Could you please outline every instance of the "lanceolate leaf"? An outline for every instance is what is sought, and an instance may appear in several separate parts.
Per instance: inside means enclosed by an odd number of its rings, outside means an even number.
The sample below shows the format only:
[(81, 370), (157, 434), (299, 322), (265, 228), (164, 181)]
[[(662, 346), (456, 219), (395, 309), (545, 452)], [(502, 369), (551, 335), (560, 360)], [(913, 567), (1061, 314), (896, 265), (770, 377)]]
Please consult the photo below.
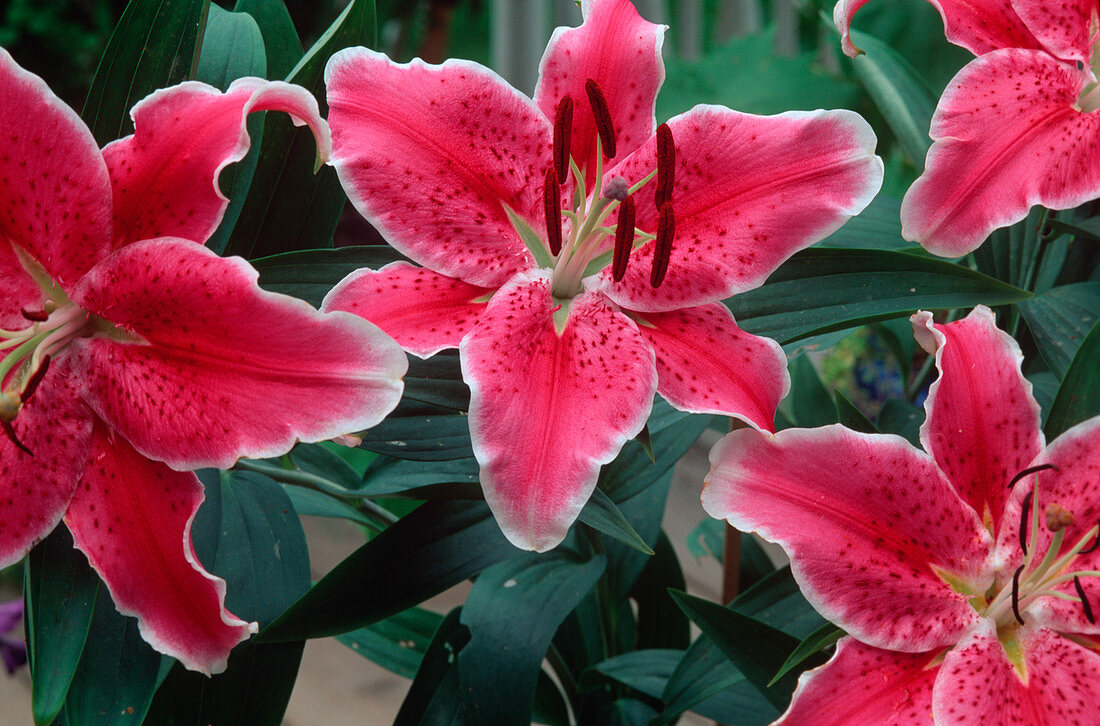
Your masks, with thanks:
[(362, 267), (377, 269), (391, 262), (406, 259), (389, 246), (353, 246), (334, 249), (314, 249), (276, 254), (252, 260), (252, 264), (260, 273), (259, 284), (266, 289), (302, 299), (318, 308), (326, 294), (347, 275)]
[(415, 676), (430, 641), (443, 619), (441, 615), (418, 607), (414, 607), (366, 627), (337, 636), (339, 641), (364, 657), (399, 675), (410, 679)]
[(790, 673), (769, 686), (772, 679), (800, 642), (783, 632), (751, 617), (712, 602), (674, 591), (673, 597), (684, 611), (719, 647), (749, 681), (780, 711), (785, 710), (795, 687), (796, 677)]
[(876, 250), (810, 248), (797, 254), (775, 272), (764, 286), (735, 296), (726, 302), (739, 324), (748, 331), (786, 343), (809, 336), (909, 314), (919, 309), (970, 308), (979, 303), (994, 306), (1018, 302), (1032, 297), (1030, 293), (950, 262), (914, 254)]
[[(207, 470), (201, 474), (206, 490), (206, 500), (196, 516), (192, 531), (197, 555), (213, 573), (227, 580), (226, 606), (232, 613), (265, 626), (309, 588), (310, 578), (308, 551), (300, 522), (284, 490), (268, 478), (250, 472), (235, 472), (232, 476)], [(232, 650), (226, 671), (211, 678), (175, 666), (158, 692), (146, 724), (169, 726), (204, 726), (209, 723), (230, 726), (280, 726), (296, 678), (304, 643), (256, 643), (248, 640)]]
[(1056, 376), (1060, 378), (1064, 376), (1079, 347), (1092, 327), (1100, 317), (1100, 280), (1066, 285), (1052, 289), (1020, 304), (1019, 308), (1025, 319), (1043, 358)]
[(1087, 419), (1100, 414), (1100, 367), (1097, 363), (1100, 358), (1100, 322), (1096, 322), (1079, 348), (1063, 380), (1046, 421), (1044, 431), (1049, 441), (1070, 427)]
[(402, 611), (480, 572), (486, 567), (519, 553), (505, 538), (483, 502), (437, 500), (429, 501), (359, 548), (317, 583), (258, 637), (262, 641), (276, 642), (334, 635), (361, 628)]
[(919, 168), (923, 167), (924, 158), (931, 144), (929, 129), (937, 101), (924, 80), (920, 78), (915, 69), (893, 48), (874, 37), (857, 31), (851, 31), (853, 42), (866, 53), (851, 60), (855, 73), (888, 123), (912, 162)]
[[(346, 200), (334, 170), (326, 166), (314, 174), (316, 154), (312, 134), (304, 128), (295, 128), (289, 119), (270, 113), (265, 120), (260, 160), (254, 181), (226, 250), (228, 254), (254, 257), (295, 250), (330, 247), (332, 234)], [(287, 80), (310, 89), (320, 102), (322, 116), (327, 112), (323, 79), (324, 68), (331, 54), (345, 47), (375, 44), (376, 24), (374, 0), (353, 0), (288, 75)]]
[(129, 111), (136, 103), (156, 89), (170, 86), (190, 78), (197, 61), (198, 41), (209, 0), (132, 0), (127, 6), (107, 45), (98, 67), (81, 116), (101, 146), (133, 132)]
[(845, 635), (844, 631), (828, 622), (801, 642), (790, 655), (768, 685), (770, 686), (778, 681), (794, 668), (809, 658), (836, 643), (841, 637)]
[(995, 230), (987, 241), (973, 253), (978, 270), (1010, 284), (1026, 289), (1032, 289), (1040, 250), (1039, 228), (1046, 213), (1041, 207), (1035, 207), (1024, 220), (1005, 228)]
[(72, 537), (66, 528), (58, 527), (53, 533), (32, 550), (26, 561), (24, 585), (25, 607), (25, 627), (32, 678), (32, 705), (35, 724), (50, 724), (61, 709), (85, 644), (100, 581), (82, 553), (74, 548)]
[(476, 581), (462, 610), (461, 621), (470, 631), (471, 639), (458, 656), (459, 677), (469, 724), (494, 724), (527, 723), (530, 719), (538, 674), (547, 649), (560, 623), (594, 585), (604, 570), (606, 561), (602, 554), (586, 561), (567, 551), (560, 549), (544, 554), (529, 553), (486, 569)]
[(247, 13), (254, 18), (262, 34), (266, 54), (267, 78), (274, 80), (284, 78), (300, 60), (303, 54), (302, 46), (292, 20), (283, 0), (238, 0), (233, 11), (240, 13)]

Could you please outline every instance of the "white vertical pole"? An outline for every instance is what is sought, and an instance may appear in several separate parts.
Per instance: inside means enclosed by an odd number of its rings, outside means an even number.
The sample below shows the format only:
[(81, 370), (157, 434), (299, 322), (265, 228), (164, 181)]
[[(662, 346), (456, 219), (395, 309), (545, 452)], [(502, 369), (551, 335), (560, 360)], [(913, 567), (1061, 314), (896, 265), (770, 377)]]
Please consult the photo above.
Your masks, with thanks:
[(550, 9), (544, 0), (492, 0), (491, 43), (493, 68), (518, 89), (529, 95), (533, 93), (538, 73), (538, 68), (550, 31), (549, 23)]

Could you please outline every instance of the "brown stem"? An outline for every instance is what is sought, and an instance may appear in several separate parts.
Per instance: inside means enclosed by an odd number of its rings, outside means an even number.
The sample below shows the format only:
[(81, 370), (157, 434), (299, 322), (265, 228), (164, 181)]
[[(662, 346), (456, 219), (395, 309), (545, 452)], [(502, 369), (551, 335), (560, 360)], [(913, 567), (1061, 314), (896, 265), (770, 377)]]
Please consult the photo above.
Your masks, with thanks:
[(729, 604), (739, 593), (741, 553), (742, 545), (742, 533), (727, 523), (725, 529), (723, 560), (722, 602)]

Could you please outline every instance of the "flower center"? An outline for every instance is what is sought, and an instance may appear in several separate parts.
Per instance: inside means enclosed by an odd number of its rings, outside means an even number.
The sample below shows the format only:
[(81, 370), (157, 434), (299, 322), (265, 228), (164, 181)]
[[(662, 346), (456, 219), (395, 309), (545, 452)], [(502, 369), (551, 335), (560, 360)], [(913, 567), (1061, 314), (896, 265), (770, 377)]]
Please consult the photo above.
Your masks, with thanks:
[[(562, 99), (555, 113), (553, 143), (553, 165), (545, 173), (543, 189), (544, 214), (550, 258), (542, 261), (551, 269), (551, 294), (558, 299), (566, 302), (581, 292), (583, 279), (611, 265), (613, 279), (618, 282), (625, 275), (631, 251), (652, 241), (655, 247), (650, 279), (652, 287), (660, 286), (668, 267), (674, 234), (674, 213), (671, 200), (675, 160), (675, 147), (671, 131), (665, 123), (657, 129), (657, 168), (631, 187), (623, 177), (604, 178), (604, 162), (616, 155), (615, 132), (606, 98), (596, 81), (589, 79), (585, 87), (597, 131), (595, 185), (590, 196), (586, 186), (586, 173), (570, 155), (573, 109), (573, 100), (568, 95)], [(636, 206), (633, 195), (656, 177), (655, 202), (660, 215), (655, 235), (635, 229)], [(570, 174), (574, 179), (574, 191), (570, 205), (563, 209), (561, 205), (561, 189)], [(608, 224), (611, 215), (617, 213), (615, 224)]]
[[(1071, 546), (1064, 548), (1067, 529), (1074, 523), (1073, 514), (1056, 502), (1049, 503), (1043, 510), (1041, 519), (1038, 501), (1038, 476), (1033, 487), (1024, 499), (1019, 533), (1020, 545), (1025, 560), (1014, 572), (1010, 582), (1002, 584), (1000, 590), (984, 609), (984, 614), (996, 621), (999, 631), (1017, 624), (1024, 625), (1024, 613), (1030, 605), (1044, 597), (1079, 601), (1087, 620), (1092, 623), (1095, 619), (1091, 604), (1081, 584), (1081, 577), (1100, 577), (1100, 570), (1072, 570), (1071, 566), (1078, 555), (1088, 553), (1100, 546), (1100, 523), (1092, 527)], [(1011, 486), (1024, 477), (1055, 467), (1049, 463), (1024, 470), (1013, 479)], [(1040, 550), (1038, 534), (1041, 525), (1053, 534), (1044, 552)], [(1071, 595), (1059, 587), (1069, 582), (1073, 582), (1075, 594)]]
[(1100, 109), (1100, 19), (1095, 9), (1091, 17), (1089, 26), (1090, 52), (1089, 66), (1081, 70), (1090, 79), (1083, 88), (1079, 96), (1076, 106), (1079, 110), (1085, 113), (1091, 113)]
[(12, 246), (24, 268), (43, 290), (44, 301), (39, 309), (22, 308), (21, 314), (30, 323), (28, 327), (18, 330), (0, 330), (0, 398), (0, 426), (5, 434), (20, 450), (29, 455), (34, 455), (20, 440), (13, 424), (21, 410), (31, 399), (47, 371), (51, 358), (75, 339), (90, 335), (100, 328), (103, 321), (71, 302), (40, 265), (17, 246)]

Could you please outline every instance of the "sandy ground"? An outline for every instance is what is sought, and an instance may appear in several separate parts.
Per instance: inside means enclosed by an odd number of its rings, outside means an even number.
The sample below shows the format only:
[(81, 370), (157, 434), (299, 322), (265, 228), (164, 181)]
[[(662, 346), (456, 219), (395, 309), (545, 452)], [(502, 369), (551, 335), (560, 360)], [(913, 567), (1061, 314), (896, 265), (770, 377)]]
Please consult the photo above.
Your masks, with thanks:
[[(387, 726), (392, 723), (408, 688), (410, 681), (384, 670), (333, 639), (312, 640), (307, 644), (301, 670), (284, 722), (285, 726)], [(707, 469), (706, 452), (717, 436), (709, 430), (677, 466), (663, 525), (678, 550), (689, 589), (693, 594), (713, 600), (719, 600), (721, 571), (717, 562), (710, 558), (695, 560), (687, 550), (686, 537), (705, 516), (698, 501), (702, 480)], [(361, 537), (352, 525), (335, 520), (306, 518), (305, 524), (315, 579), (322, 575), (361, 544)], [(30, 715), (30, 679), (24, 669), (11, 679), (0, 675), (0, 726), (26, 726), (32, 723)], [(468, 586), (459, 586), (429, 601), (425, 606), (444, 613), (463, 601)], [(680, 723), (687, 726), (710, 723), (689, 713)]]

